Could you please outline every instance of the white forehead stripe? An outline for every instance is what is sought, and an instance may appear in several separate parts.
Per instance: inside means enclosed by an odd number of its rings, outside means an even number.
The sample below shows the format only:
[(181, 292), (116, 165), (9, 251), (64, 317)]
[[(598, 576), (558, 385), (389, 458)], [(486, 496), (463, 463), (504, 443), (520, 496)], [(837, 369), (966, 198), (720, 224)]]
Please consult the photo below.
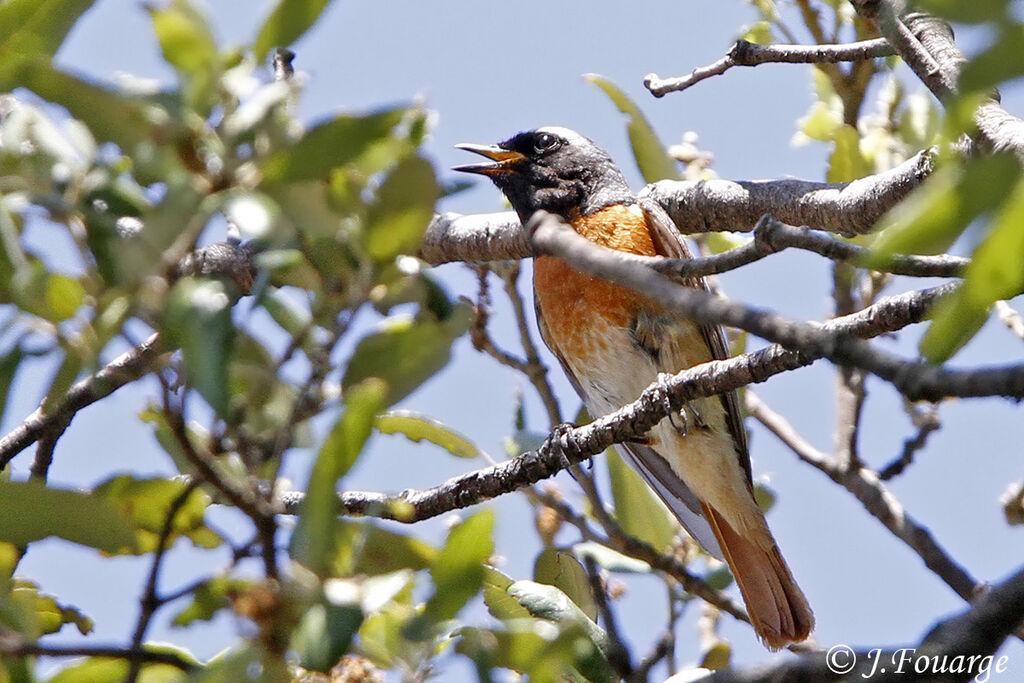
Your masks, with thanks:
[(546, 126), (537, 129), (537, 132), (546, 132), (558, 136), (575, 145), (594, 145), (591, 141), (573, 130), (564, 127), (554, 126)]

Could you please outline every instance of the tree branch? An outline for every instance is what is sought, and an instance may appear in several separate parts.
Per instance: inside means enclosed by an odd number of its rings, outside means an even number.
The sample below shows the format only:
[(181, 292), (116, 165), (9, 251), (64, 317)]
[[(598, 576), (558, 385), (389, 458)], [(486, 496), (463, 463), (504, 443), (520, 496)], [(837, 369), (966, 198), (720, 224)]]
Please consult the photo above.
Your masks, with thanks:
[(739, 39), (725, 56), (708, 66), (696, 68), (687, 76), (664, 79), (652, 73), (645, 77), (644, 84), (655, 97), (661, 97), (668, 93), (684, 90), (703, 80), (723, 73), (734, 66), (754, 66), (767, 63), (797, 63), (832, 64), (840, 62), (861, 61), (892, 55), (894, 50), (885, 38), (878, 38), (849, 44), (831, 45), (791, 45), (777, 44), (765, 45), (752, 43)]
[(0, 637), (0, 651), (4, 656), (17, 657), (35, 656), (58, 657), (98, 657), (137, 661), (153, 664), (166, 664), (188, 672), (196, 671), (200, 667), (195, 663), (174, 652), (152, 650), (144, 648), (135, 649), (112, 646), (92, 646), (86, 647), (41, 645), (36, 643), (18, 642), (9, 637)]
[(701, 181), (683, 181), (663, 180), (648, 186), (640, 193), (659, 203), (668, 213), (679, 230), (684, 234), (714, 231), (747, 231), (752, 229), (764, 214), (770, 214), (779, 221), (792, 225), (801, 225), (849, 236), (871, 232), (877, 220), (923, 182), (933, 169), (934, 150), (925, 150), (892, 169), (845, 183), (825, 183), (793, 179), (748, 181), (711, 180)]
[[(960, 94), (958, 83), (965, 58), (955, 43), (949, 26), (935, 17), (918, 13), (901, 15), (902, 7), (889, 0), (854, 0), (853, 5), (861, 16), (875, 23), (903, 59), (919, 78), (943, 104), (948, 105)], [(995, 99), (991, 98), (981, 104), (974, 113), (974, 122), (977, 127), (977, 140), (989, 151), (1011, 151), (1024, 162), (1024, 121), (1007, 113)]]
[(814, 654), (768, 666), (745, 670), (718, 670), (704, 680), (714, 683), (813, 683), (868, 680), (889, 683), (907, 682), (962, 681), (972, 680), (980, 673), (1002, 673), (1007, 670), (1008, 660), (1005, 656), (995, 660), (994, 654), (1024, 618), (1024, 570), (1020, 570), (977, 601), (974, 606), (961, 614), (941, 621), (915, 646), (886, 650), (880, 648), (857, 652), (842, 645), (834, 647), (827, 653)]
[(768, 311), (752, 309), (700, 290), (680, 285), (649, 269), (639, 269), (619, 252), (592, 243), (549, 214), (538, 213), (530, 222), (537, 251), (561, 258), (580, 271), (627, 287), (659, 302), (664, 306), (702, 324), (725, 325), (738, 328), (787, 347), (827, 358), (840, 365), (855, 367), (868, 371), (890, 382), (910, 400), (936, 400), (947, 397), (1003, 396), (1013, 398), (1024, 398), (1024, 364), (997, 366), (968, 370), (949, 370), (920, 362), (904, 360), (847, 335), (833, 334), (811, 324), (790, 320)]
[(763, 424), (796, 454), (801, 460), (822, 472), (857, 498), (869, 513), (920, 556), (927, 567), (969, 603), (974, 599), (981, 585), (936, 542), (929, 531), (910, 516), (873, 471), (865, 468), (846, 469), (804, 440), (783, 417), (772, 411), (750, 392), (746, 392), (746, 407), (749, 414)]
[[(787, 350), (778, 344), (723, 361), (711, 361), (680, 372), (667, 382), (657, 382), (646, 389), (636, 401), (615, 412), (564, 433), (563, 457), (550, 439), (538, 449), (497, 465), (461, 475), (430, 489), (405, 491), (396, 496), (373, 492), (346, 491), (341, 496), (344, 514), (372, 516), (411, 523), (470, 506), (537, 482), (572, 464), (578, 463), (605, 450), (610, 445), (640, 437), (663, 417), (667, 409), (678, 410), (687, 402), (699, 397), (714, 395), (766, 380), (774, 375), (808, 365), (821, 356), (812, 353)], [(920, 320), (939, 297), (952, 291), (953, 284), (886, 298), (857, 313), (821, 324), (819, 329), (828, 334), (871, 337), (897, 330)], [(304, 497), (303, 492), (287, 492), (279, 498), (284, 513), (295, 514)]]
[[(766, 213), (782, 223), (807, 226), (844, 235), (866, 234), (870, 232), (879, 218), (921, 183), (933, 170), (934, 150), (925, 150), (890, 170), (846, 183), (826, 183), (792, 179), (764, 181), (703, 180), (697, 181), (660, 181), (646, 187), (640, 194), (654, 200), (666, 210), (681, 233), (688, 234), (721, 231), (752, 231)], [(436, 215), (426, 232), (418, 256), (434, 265), (459, 261), (475, 262), (527, 258), (533, 255), (530, 240), (514, 212), (463, 215), (450, 213)]]
[(116, 358), (95, 374), (76, 382), (52, 411), (46, 413), (41, 406), (0, 440), (0, 469), (16, 455), (59, 425), (66, 425), (77, 412), (91, 404), (104, 398), (123, 386), (142, 377), (153, 369), (159, 356), (167, 350), (158, 334), (153, 334), (147, 340)]

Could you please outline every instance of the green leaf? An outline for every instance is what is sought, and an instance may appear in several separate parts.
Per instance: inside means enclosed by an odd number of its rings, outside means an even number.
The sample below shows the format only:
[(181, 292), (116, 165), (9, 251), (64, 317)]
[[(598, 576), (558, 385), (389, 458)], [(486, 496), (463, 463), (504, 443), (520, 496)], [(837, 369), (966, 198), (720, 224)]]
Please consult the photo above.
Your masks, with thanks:
[(945, 252), (973, 220), (1002, 203), (1013, 189), (1021, 173), (1019, 162), (1009, 153), (975, 157), (962, 165), (951, 163), (939, 168), (903, 201), (887, 213), (880, 221), (880, 236), (873, 249), (873, 258), (883, 261), (893, 254), (931, 254)]
[(0, 528), (0, 540), (20, 546), (53, 536), (107, 552), (116, 552), (122, 548), (131, 546), (135, 541), (135, 531), (127, 518), (102, 497), (73, 491), (49, 488), (39, 482), (22, 482), (0, 481), (0, 519), (4, 520)]
[(861, 152), (860, 147), (860, 134), (854, 126), (844, 125), (835, 131), (833, 138), (835, 145), (834, 152), (830, 155), (827, 176), (827, 181), (831, 183), (841, 183), (851, 181), (871, 174), (873, 170), (871, 165)]
[(31, 604), (33, 609), (40, 634), (50, 634), (59, 632), (64, 624), (74, 624), (81, 635), (87, 635), (92, 632), (94, 624), (91, 619), (74, 606), (62, 605), (52, 596), (40, 592), (36, 584), (23, 580), (15, 580), (11, 593), (12, 599)]
[(585, 568), (569, 551), (549, 547), (543, 550), (537, 558), (534, 567), (534, 581), (556, 587), (564, 593), (592, 620), (596, 620), (598, 615), (597, 606), (591, 590), (590, 581)]
[(598, 543), (589, 541), (574, 545), (573, 550), (579, 557), (591, 557), (602, 568), (612, 572), (623, 573), (650, 573), (651, 567), (644, 561), (629, 557)]
[(228, 415), (229, 399), (228, 372), (236, 331), (231, 316), (231, 302), (224, 284), (218, 281), (182, 277), (171, 290), (164, 323), (164, 329), (170, 343), (182, 349), (186, 378), (189, 384), (197, 389), (210, 406), (222, 417)]
[(1024, 25), (1014, 24), (1001, 31), (998, 37), (992, 45), (965, 64), (958, 84), (963, 91), (986, 91), (1002, 83), (1024, 75), (1024, 51), (1020, 50), (1024, 37)]
[(425, 606), (425, 615), (435, 623), (454, 618), (467, 601), (479, 592), (483, 585), (486, 574), (485, 564), (494, 552), (493, 530), (494, 526), (494, 514), (492, 510), (484, 510), (461, 522), (451, 530), (444, 546), (430, 567), (430, 573), (436, 590)]
[(920, 10), (928, 12), (956, 22), (971, 23), (982, 23), (1000, 19), (1006, 15), (1008, 0), (974, 0), (967, 2), (960, 0), (920, 0), (917, 4)]
[(532, 619), (523, 619), (507, 623), (504, 630), (460, 629), (456, 651), (475, 661), (481, 680), (490, 680), (485, 676), (494, 668), (510, 669), (521, 673), (530, 681), (538, 683), (582, 683), (586, 681), (609, 683), (619, 680), (609, 666), (606, 659), (580, 627), (569, 624), (557, 626), (553, 634), (551, 624)]
[(194, 108), (203, 113), (209, 112), (213, 105), (211, 94), (222, 69), (215, 40), (208, 21), (189, 0), (173, 0), (163, 8), (149, 7), (155, 30), (164, 57), (178, 72), (187, 100)]
[(68, 390), (77, 378), (83, 367), (83, 358), (72, 352), (66, 352), (54, 376), (42, 405), (45, 412), (51, 412), (62, 402)]
[(754, 494), (755, 500), (762, 512), (767, 513), (774, 505), (777, 497), (774, 491), (766, 485), (761, 483), (754, 484)]
[(332, 559), (331, 576), (374, 575), (385, 574), (405, 569), (420, 570), (428, 568), (437, 559), (438, 551), (422, 541), (414, 537), (390, 531), (371, 521), (358, 522), (342, 520), (335, 527), (337, 555)]
[(409, 411), (391, 411), (376, 418), (375, 427), (383, 434), (402, 434), (412, 441), (417, 442), (427, 441), (441, 447), (456, 457), (465, 458), (474, 458), (480, 455), (480, 449), (468, 439), (441, 422), (424, 415)]
[(990, 308), (995, 301), (1011, 298), (1024, 291), (1024, 271), (1021, 267), (1021, 256), (1024, 252), (1024, 182), (1018, 182), (1016, 189), (994, 219), (989, 233), (975, 250), (964, 274), (964, 285), (938, 304), (933, 314), (933, 321), (921, 341), (921, 355), (933, 362), (944, 362), (972, 338), (987, 319)]
[(365, 229), (367, 251), (377, 263), (390, 263), (399, 254), (415, 253), (423, 235), (434, 214), (434, 207), (440, 195), (432, 164), (418, 156), (410, 156), (400, 161), (379, 187), (376, 199), (369, 209)]
[(670, 511), (639, 476), (629, 468), (614, 449), (609, 449), (606, 454), (606, 458), (615, 509), (615, 517), (626, 533), (644, 541), (660, 551), (670, 548), (678, 528)]
[(805, 142), (807, 138), (820, 141), (831, 141), (836, 131), (842, 127), (844, 107), (842, 100), (836, 92), (829, 78), (822, 70), (815, 67), (811, 69), (816, 99), (812, 104), (809, 113), (796, 122), (800, 132), (796, 135), (795, 143)]
[(772, 33), (770, 21), (759, 21), (746, 28), (741, 37), (741, 39), (753, 44), (769, 44), (775, 42)]
[(338, 605), (326, 602), (311, 606), (303, 615), (291, 638), (289, 650), (293, 651), (298, 655), (299, 665), (308, 670), (326, 672), (330, 670), (348, 650), (352, 640), (362, 623), (364, 616), (358, 604), (344, 604)]
[(651, 126), (640, 110), (623, 91), (606, 78), (597, 74), (588, 74), (583, 78), (603, 90), (628, 120), (627, 129), (634, 156), (642, 176), (648, 184), (665, 179), (678, 179), (680, 175), (675, 161), (670, 157)]
[[(53, 56), (81, 15), (94, 4), (94, 0), (7, 0), (0, 4), (0, 69), (0, 85), (4, 82), (10, 71), (21, 60), (39, 57), (48, 58)], [(4, 83), (3, 89), (9, 87)]]
[(186, 627), (197, 621), (211, 621), (220, 610), (230, 608), (233, 596), (244, 592), (254, 585), (253, 581), (249, 579), (234, 578), (226, 576), (220, 576), (204, 582), (189, 594), (190, 602), (178, 613), (173, 617), (172, 625), (178, 627)]
[(55, 68), (47, 62), (35, 61), (24, 65), (18, 71), (16, 84), (29, 89), (41, 98), (65, 107), (72, 116), (86, 125), (89, 131), (98, 141), (113, 142), (127, 153), (132, 153), (136, 146), (167, 125), (167, 114), (160, 108), (136, 98), (126, 97)]
[(73, 316), (85, 302), (86, 291), (80, 281), (67, 275), (47, 271), (42, 263), (35, 262), (30, 267), (16, 270), (11, 282), (12, 294), (16, 303), (24, 310), (52, 322), (60, 322)]
[(406, 113), (406, 108), (394, 108), (363, 116), (343, 115), (314, 127), (289, 149), (279, 151), (271, 155), (263, 165), (264, 184), (286, 183), (301, 180), (325, 179), (333, 169), (354, 161), (361, 155), (369, 151), (377, 143), (387, 138)]
[(370, 377), (381, 378), (388, 385), (387, 404), (392, 406), (440, 371), (449, 362), (451, 342), (464, 332), (468, 324), (468, 316), (465, 307), (460, 306), (449, 320), (440, 323), (425, 316), (414, 319), (407, 316), (393, 316), (385, 320), (378, 331), (363, 338), (354, 350), (342, 381), (343, 390)]
[[(119, 683), (126, 680), (129, 669), (128, 660), (96, 657), (91, 657), (62, 670), (49, 680), (49, 683)], [(139, 683), (184, 683), (188, 678), (188, 674), (169, 664), (147, 664), (142, 665), (139, 679)], [(172, 652), (198, 667), (200, 664), (188, 651), (168, 645), (144, 645), (145, 650), (160, 652)]]
[[(185, 491), (187, 485), (183, 480), (158, 478), (138, 479), (128, 475), (121, 475), (108, 480), (94, 489), (94, 495), (105, 498), (135, 524), (135, 541), (117, 550), (117, 554), (131, 553), (137, 554), (155, 551), (172, 503)], [(211, 501), (209, 495), (199, 489), (192, 491), (175, 514), (167, 544), (168, 548), (178, 537), (186, 537), (197, 547), (210, 549), (221, 545), (221, 538), (205, 524), (204, 514)]]
[(380, 381), (368, 380), (346, 390), (343, 413), (328, 435), (313, 466), (305, 499), (302, 504), (291, 544), (291, 554), (298, 561), (321, 576), (329, 575), (338, 552), (336, 529), (340, 504), (336, 491), (337, 482), (356, 461), (372, 431), (374, 418), (384, 407), (385, 386)]
[(726, 641), (717, 641), (702, 654), (700, 666), (703, 668), (712, 670), (723, 669), (729, 666), (731, 655), (731, 647)]
[(0, 421), (3, 417), (5, 412), (9, 392), (15, 376), (24, 354), (20, 346), (16, 346), (0, 357)]
[(287, 47), (296, 41), (314, 25), (331, 0), (278, 0), (274, 8), (260, 29), (253, 48), (258, 62), (265, 60), (270, 50), (276, 47)]
[(488, 610), (493, 617), (502, 621), (529, 618), (533, 615), (506, 591), (515, 581), (493, 567), (486, 567), (483, 588), (483, 599)]
[(232, 397), (231, 404), (231, 413), (243, 422), (250, 437), (271, 442), (285, 430), (296, 432), (298, 425), (293, 425), (293, 408), (299, 392), (293, 384), (280, 379), (276, 360), (260, 341), (239, 330), (235, 342), (235, 348), (229, 371), (229, 384)]
[(571, 624), (580, 627), (602, 651), (607, 651), (609, 646), (608, 635), (576, 605), (565, 593), (553, 586), (524, 580), (513, 583), (506, 591), (517, 600), (535, 617), (557, 622)]
[(734, 578), (728, 566), (723, 564), (722, 566), (708, 571), (703, 578), (711, 587), (717, 590), (722, 591), (729, 587), (733, 583)]

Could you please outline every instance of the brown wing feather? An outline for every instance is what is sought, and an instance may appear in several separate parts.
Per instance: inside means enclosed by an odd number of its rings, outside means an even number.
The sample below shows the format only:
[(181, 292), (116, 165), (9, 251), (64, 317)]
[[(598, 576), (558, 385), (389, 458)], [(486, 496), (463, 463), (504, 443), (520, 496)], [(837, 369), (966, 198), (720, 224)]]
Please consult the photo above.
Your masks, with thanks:
[[(641, 199), (640, 204), (646, 215), (649, 230), (657, 253), (662, 256), (685, 259), (693, 257), (684, 240), (662, 207), (651, 200)], [(743, 425), (738, 396), (734, 390), (720, 395), (727, 416), (728, 428), (735, 444), (740, 463), (747, 476), (748, 484), (752, 485), (752, 475), (746, 430)], [(722, 326), (701, 325), (700, 331), (715, 360), (728, 360), (731, 356)], [(704, 278), (688, 278), (683, 282), (689, 286), (707, 291), (711, 291)]]

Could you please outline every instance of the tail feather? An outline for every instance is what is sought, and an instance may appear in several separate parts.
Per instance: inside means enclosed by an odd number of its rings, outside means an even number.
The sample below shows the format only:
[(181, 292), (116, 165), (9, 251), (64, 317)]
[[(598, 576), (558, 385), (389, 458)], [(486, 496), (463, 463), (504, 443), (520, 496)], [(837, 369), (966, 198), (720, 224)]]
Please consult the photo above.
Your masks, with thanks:
[(702, 502), (702, 507), (740, 589), (753, 625), (760, 639), (770, 648), (778, 649), (807, 638), (814, 626), (814, 616), (805, 598), (773, 540), (768, 550), (740, 534), (710, 505)]

